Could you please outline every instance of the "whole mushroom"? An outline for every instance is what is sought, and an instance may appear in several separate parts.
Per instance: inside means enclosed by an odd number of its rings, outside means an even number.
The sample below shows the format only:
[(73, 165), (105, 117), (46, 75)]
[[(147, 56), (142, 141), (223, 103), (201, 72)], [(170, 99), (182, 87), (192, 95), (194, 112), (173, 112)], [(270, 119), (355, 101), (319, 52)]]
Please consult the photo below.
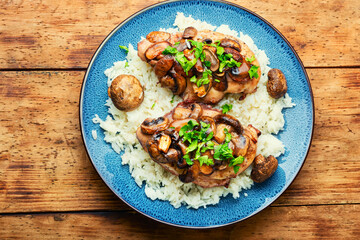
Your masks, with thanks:
[(278, 165), (278, 161), (275, 157), (271, 155), (266, 158), (260, 154), (254, 159), (253, 165), (254, 163), (253, 168), (251, 174), (251, 176), (252, 180), (258, 183), (261, 183), (271, 177), (276, 170)]
[(269, 95), (274, 98), (277, 99), (283, 96), (284, 96), (287, 91), (287, 82), (285, 77), (282, 71), (278, 69), (271, 69), (268, 73), (267, 92), (268, 90)]
[(116, 108), (123, 111), (131, 111), (135, 109), (143, 102), (144, 96), (144, 91), (142, 86), (137, 78), (131, 75), (120, 75), (114, 79), (108, 89), (108, 94)]

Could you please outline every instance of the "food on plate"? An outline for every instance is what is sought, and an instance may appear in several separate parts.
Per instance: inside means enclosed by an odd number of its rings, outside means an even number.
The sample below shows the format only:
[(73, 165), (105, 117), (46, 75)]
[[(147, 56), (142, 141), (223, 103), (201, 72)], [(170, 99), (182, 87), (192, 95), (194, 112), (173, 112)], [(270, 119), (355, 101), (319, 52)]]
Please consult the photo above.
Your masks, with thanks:
[[(105, 103), (109, 113), (105, 120), (96, 115), (92, 121), (104, 129), (104, 141), (110, 144), (114, 151), (120, 154), (119, 161), (124, 165), (128, 165), (130, 174), (139, 187), (143, 187), (146, 196), (153, 200), (157, 199), (167, 201), (176, 208), (184, 205), (189, 208), (200, 208), (219, 203), (221, 198), (227, 196), (241, 200), (255, 182), (266, 178), (261, 175), (270, 176), (275, 168), (265, 170), (252, 159), (258, 155), (278, 157), (285, 152), (285, 146), (276, 136), (285, 124), (282, 109), (294, 106), (288, 94), (278, 99), (273, 98), (268, 94), (266, 85), (268, 81), (269, 61), (266, 52), (257, 48), (250, 36), (235, 31), (224, 25), (217, 27), (186, 16), (182, 13), (178, 13), (175, 22), (176, 28), (164, 29), (149, 33), (143, 43), (138, 45), (138, 51), (131, 45), (119, 47), (128, 51), (125, 59), (118, 61), (104, 72), (108, 79), (107, 83), (109, 87), (118, 76), (123, 74), (136, 76), (144, 90), (142, 104), (130, 111), (118, 111), (111, 96)], [(259, 67), (256, 72), (261, 80), (256, 84), (257, 77), (246, 83), (232, 81), (226, 81), (226, 76), (231, 74), (230, 67), (218, 78), (221, 61), (217, 53), (218, 47), (230, 52), (234, 60), (227, 59), (234, 64), (239, 57), (236, 52), (240, 49), (240, 53), (247, 63), (243, 67), (250, 63)], [(200, 147), (200, 156), (196, 154), (198, 146), (203, 143), (199, 139), (195, 150), (185, 152), (191, 144), (187, 139), (183, 145), (180, 141), (185, 135), (193, 139), (188, 129), (183, 136), (180, 132), (182, 125), (193, 126), (196, 132), (206, 128), (205, 133), (209, 136), (208, 129), (214, 129), (213, 135), (209, 141), (214, 143), (221, 151), (215, 155), (215, 149), (208, 149), (201, 153), (202, 146), (209, 147), (207, 143)], [(164, 53), (164, 48), (175, 52), (173, 48), (180, 54), (191, 54), (188, 43), (193, 50), (198, 48), (192, 45), (204, 46), (202, 52), (207, 62), (196, 63), (188, 72), (188, 76), (183, 77), (185, 71), (174, 55)], [(201, 80), (202, 85), (190, 87), (192, 77), (200, 75), (201, 79), (204, 72), (211, 72), (212, 82)], [(238, 140), (248, 139), (248, 144), (256, 147), (256, 152), (252, 148), (242, 153), (234, 149), (235, 144), (245, 143)], [(228, 161), (217, 160), (227, 149), (234, 150)], [(236, 41), (240, 45), (228, 40), (217, 42), (213, 36), (218, 36), (220, 41), (225, 38)], [(208, 39), (196, 40), (197, 36), (206, 34)], [(216, 54), (211, 50), (211, 44), (216, 44)], [(240, 94), (225, 94), (232, 90)], [(233, 129), (243, 129), (241, 134)], [(255, 168), (252, 179), (251, 174), (253, 165)], [(255, 129), (262, 131), (260, 137)], [(236, 167), (229, 166), (231, 160)], [(208, 106), (220, 100), (217, 105)], [(213, 115), (223, 116), (216, 119)], [(153, 159), (148, 155), (151, 150)], [(183, 103), (181, 97), (188, 101)], [(246, 168), (250, 161), (254, 162)], [(206, 42), (210, 47), (204, 47)], [(202, 93), (207, 95), (200, 98)], [(223, 63), (223, 70), (227, 68)], [(200, 44), (191, 41), (202, 42)], [(260, 176), (258, 180), (256, 174)]]
[(115, 78), (108, 89), (108, 94), (116, 108), (123, 111), (131, 111), (135, 109), (143, 102), (144, 96), (144, 91), (142, 86), (137, 78), (132, 75), (127, 75), (123, 74)]
[(269, 95), (274, 98), (277, 99), (284, 96), (287, 91), (287, 82), (285, 77), (282, 71), (278, 69), (271, 69), (268, 73), (267, 92), (268, 90)]
[(271, 177), (276, 170), (278, 165), (278, 161), (275, 157), (271, 155), (266, 158), (260, 154), (255, 158), (253, 165), (253, 168), (251, 173), (251, 177), (254, 182), (261, 183)]
[[(137, 130), (137, 137), (139, 141), (144, 149), (156, 163), (160, 164), (164, 169), (179, 177), (182, 182), (187, 183), (192, 182), (202, 187), (207, 188), (221, 186), (228, 186), (231, 179), (237, 176), (248, 168), (255, 158), (257, 147), (257, 139), (261, 132), (249, 124), (245, 129), (238, 120), (230, 115), (224, 114), (219, 110), (200, 103), (187, 103), (181, 102), (178, 106), (165, 116), (153, 119), (149, 118), (145, 120)], [(264, 164), (260, 166), (265, 169), (268, 165)], [(274, 173), (273, 169), (267, 171)]]
[(256, 90), (261, 74), (259, 63), (254, 54), (246, 44), (238, 38), (209, 30), (198, 31), (195, 27), (187, 27), (183, 33), (179, 32), (172, 34), (166, 32), (158, 31), (150, 32), (147, 37), (138, 43), (138, 56), (144, 61), (148, 62), (154, 69), (160, 83), (162, 87), (169, 88), (175, 95), (179, 95), (183, 98), (185, 102), (200, 102), (208, 104), (215, 104), (222, 100), (227, 93), (242, 93), (244, 98), (247, 94), (252, 93)]

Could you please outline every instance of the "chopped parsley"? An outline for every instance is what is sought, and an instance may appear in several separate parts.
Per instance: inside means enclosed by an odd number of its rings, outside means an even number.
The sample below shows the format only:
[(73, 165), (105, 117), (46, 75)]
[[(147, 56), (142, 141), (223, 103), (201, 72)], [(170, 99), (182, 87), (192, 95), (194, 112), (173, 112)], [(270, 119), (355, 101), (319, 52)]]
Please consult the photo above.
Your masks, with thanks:
[(120, 45), (119, 44), (119, 48), (125, 50), (126, 53), (130, 52), (129, 51), (128, 47)]
[(190, 144), (186, 149), (186, 153), (183, 157), (188, 165), (193, 165), (193, 160), (198, 160), (201, 166), (204, 164), (209, 165), (213, 165), (214, 163), (213, 159), (206, 155), (201, 155), (209, 150), (214, 150), (213, 158), (220, 161), (229, 161), (229, 166), (234, 168), (234, 172), (237, 173), (239, 170), (239, 164), (243, 163), (245, 157), (241, 156), (234, 158), (232, 149), (230, 149), (228, 145), (232, 138), (232, 136), (225, 127), (224, 129), (225, 137), (225, 143), (217, 145), (212, 141), (214, 134), (213, 130), (209, 132), (210, 124), (200, 121), (200, 125), (196, 120), (189, 120), (187, 124), (182, 127), (179, 132), (179, 136), (182, 137), (183, 143), (187, 142)]
[(128, 62), (125, 62), (125, 67), (128, 67), (129, 66)]
[(162, 53), (166, 55), (175, 55), (178, 51), (176, 48), (169, 46), (167, 47), (166, 47), (164, 51)]
[(202, 85), (205, 85), (210, 83), (210, 78), (212, 75), (212, 74), (211, 70), (207, 69), (205, 69), (201, 78), (197, 79), (197, 78), (194, 74), (194, 76), (190, 78), (190, 82), (192, 82), (196, 84), (198, 88), (199, 87)]
[[(187, 164), (192, 165), (194, 160), (199, 160), (200, 165), (205, 164), (210, 165), (214, 164), (212, 159), (201, 155), (203, 153), (207, 150), (213, 149), (214, 143), (210, 141), (213, 137), (214, 133), (212, 131), (207, 134), (209, 127), (210, 129), (210, 124), (200, 121), (200, 125), (196, 120), (190, 120), (187, 124), (182, 127), (179, 132), (179, 136), (183, 138), (183, 142), (189, 142), (190, 144), (186, 149), (186, 153), (183, 157), (187, 163)], [(194, 130), (195, 126), (201, 126), (200, 130)], [(193, 159), (190, 158), (190, 154), (193, 154)]]
[[(194, 53), (194, 57), (192, 60), (188, 60), (185, 56), (183, 52), (179, 52), (176, 48), (169, 46), (165, 49), (162, 53), (166, 55), (171, 55), (175, 56), (175, 60), (181, 65), (187, 76), (188, 73), (195, 65), (199, 58), (205, 67), (202, 77), (198, 79), (194, 76), (189, 80), (194, 83), (199, 87), (202, 85), (209, 84), (210, 80), (209, 76), (212, 76), (212, 71), (208, 70), (211, 66), (211, 61), (205, 61), (206, 56), (203, 50), (205, 45), (215, 47), (216, 49), (216, 53), (220, 62), (219, 68), (219, 72), (222, 72), (225, 67), (231, 68), (236, 66), (237, 67), (241, 67), (241, 62), (237, 62), (233, 57), (232, 54), (225, 53), (224, 47), (219, 46), (221, 41), (216, 41), (215, 43), (209, 44), (205, 44), (205, 43), (192, 40), (188, 40), (193, 47), (190, 53)], [(217, 82), (221, 82), (218, 79)]]
[(221, 106), (222, 110), (222, 113), (225, 114), (231, 110), (233, 106), (232, 104), (223, 104), (225, 105)]
[(233, 155), (233, 150), (228, 147), (228, 143), (230, 142), (232, 137), (231, 135), (226, 128), (224, 129), (225, 135), (225, 143), (214, 147), (214, 159), (219, 160), (223, 160), (221, 161), (227, 160), (229, 161), (229, 165), (230, 167), (233, 166), (234, 168), (234, 172), (236, 173), (238, 172), (240, 167), (236, 165), (243, 163), (244, 159), (244, 157), (243, 156), (239, 156), (235, 158)]
[(156, 102), (154, 102), (151, 108), (152, 110), (155, 106)]
[(174, 103), (174, 101), (175, 95), (173, 95), (171, 99), (170, 103)]
[(255, 55), (251, 56), (250, 58), (246, 58), (246, 61), (250, 63), (254, 61), (255, 59)]
[(259, 66), (257, 66), (253, 65), (248, 72), (251, 79), (254, 77), (257, 78), (259, 77), (258, 72), (258, 70)]

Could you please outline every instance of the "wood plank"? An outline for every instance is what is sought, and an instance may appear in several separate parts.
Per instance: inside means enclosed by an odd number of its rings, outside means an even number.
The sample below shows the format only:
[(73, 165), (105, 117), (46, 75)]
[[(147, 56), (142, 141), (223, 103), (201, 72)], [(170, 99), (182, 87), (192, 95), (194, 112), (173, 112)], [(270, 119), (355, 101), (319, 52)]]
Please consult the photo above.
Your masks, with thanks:
[[(0, 213), (54, 211), (103, 210), (130, 209), (108, 190), (97, 175), (89, 161), (82, 143), (78, 120), (78, 100), (84, 71), (42, 72), (17, 72), (0, 72), (1, 111), (0, 133)], [(360, 203), (360, 177), (358, 173), (360, 169), (360, 150), (358, 146), (360, 130), (360, 100), (359, 69), (308, 69), (315, 95), (316, 121), (313, 143), (307, 161), (299, 175), (290, 188), (276, 201), (275, 205), (339, 204), (350, 203)]]
[(196, 230), (192, 229), (181, 229), (159, 223), (133, 211), (125, 212), (74, 213), (54, 214), (13, 215), (0, 217), (0, 234), (4, 239), (13, 238), (46, 239), (63, 239), (67, 238), (78, 239), (184, 239), (192, 240), (211, 239), (315, 239), (358, 239), (360, 235), (358, 214), (360, 213), (360, 205), (342, 205), (338, 206), (313, 206), (291, 207), (271, 207), (245, 221), (221, 228)]
[[(0, 63), (1, 69), (18, 68), (86, 68), (92, 55), (105, 37), (116, 26), (130, 15), (150, 5), (161, 1), (157, 0), (144, 1), (140, 0), (126, 1), (55, 1), (47, 0), (17, 1), (2, 1), (0, 12)], [(265, 18), (281, 31), (295, 48), (306, 66), (347, 66), (360, 65), (359, 48), (359, 36), (360, 2), (356, 0), (341, 1), (337, 0), (312, 1), (280, 0), (275, 3), (266, 0), (256, 1), (233, 0), (231, 1), (249, 9)]]

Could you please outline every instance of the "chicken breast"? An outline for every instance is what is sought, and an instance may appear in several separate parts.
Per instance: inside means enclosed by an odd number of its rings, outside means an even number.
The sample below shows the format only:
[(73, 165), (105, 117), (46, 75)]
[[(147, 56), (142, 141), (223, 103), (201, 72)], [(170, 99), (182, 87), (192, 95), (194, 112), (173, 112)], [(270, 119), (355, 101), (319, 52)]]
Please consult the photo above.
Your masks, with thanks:
[(218, 109), (214, 109), (209, 105), (194, 103), (186, 103), (182, 102), (174, 109), (169, 113), (162, 117), (155, 119), (146, 119), (137, 130), (137, 137), (145, 151), (149, 153), (150, 157), (159, 164), (166, 170), (179, 177), (182, 182), (192, 182), (202, 187), (207, 188), (219, 186), (228, 186), (230, 180), (241, 173), (250, 166), (255, 157), (257, 146), (257, 140), (260, 133), (257, 129), (250, 125), (244, 129), (238, 120), (231, 116), (226, 114), (222, 114)]
[[(175, 95), (179, 95), (183, 98), (185, 102), (199, 102), (209, 104), (216, 104), (228, 93), (240, 93), (244, 96), (255, 91), (261, 75), (261, 71), (258, 60), (255, 58), (254, 54), (246, 44), (237, 38), (220, 33), (208, 30), (198, 31), (195, 28), (189, 27), (182, 33), (171, 34), (158, 31), (149, 33), (148, 37), (138, 43), (138, 55), (142, 60), (147, 62), (153, 66), (156, 74), (162, 87), (170, 88)], [(202, 50), (198, 54), (196, 49)], [(163, 51), (168, 48), (172, 51)]]

